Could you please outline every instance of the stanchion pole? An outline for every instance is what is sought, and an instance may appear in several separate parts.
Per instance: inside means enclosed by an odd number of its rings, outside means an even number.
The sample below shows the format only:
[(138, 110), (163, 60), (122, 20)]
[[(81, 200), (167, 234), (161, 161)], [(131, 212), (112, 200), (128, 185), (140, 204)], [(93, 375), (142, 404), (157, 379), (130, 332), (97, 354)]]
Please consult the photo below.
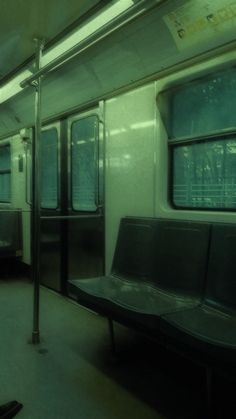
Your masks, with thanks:
[[(35, 127), (32, 145), (32, 204), (31, 227), (31, 244), (32, 276), (34, 287), (33, 316), (32, 344), (36, 344), (40, 343), (39, 317), (40, 287), (40, 230), (41, 232), (40, 223), (41, 193), (40, 194), (41, 187), (40, 183), (41, 171), (41, 140), (40, 142), (41, 134), (41, 93), (42, 89), (41, 82), (41, 75), (32, 83), (35, 88)], [(36, 72), (40, 70), (42, 58), (42, 52), (44, 44), (43, 40), (36, 39)]]

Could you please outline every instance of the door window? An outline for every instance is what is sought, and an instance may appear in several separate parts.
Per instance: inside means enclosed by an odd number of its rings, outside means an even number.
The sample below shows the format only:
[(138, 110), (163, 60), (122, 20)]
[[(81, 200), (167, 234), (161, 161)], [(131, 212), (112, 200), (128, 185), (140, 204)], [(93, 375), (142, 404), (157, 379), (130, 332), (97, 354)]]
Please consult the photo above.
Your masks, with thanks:
[(44, 131), (41, 134), (41, 207), (47, 209), (56, 209), (58, 206), (58, 133), (55, 127)]
[(99, 125), (98, 118), (95, 114), (78, 120), (73, 123), (71, 129), (71, 178), (72, 186), (71, 190), (72, 202), (72, 209), (79, 211), (96, 211), (97, 207), (98, 189), (98, 147)]

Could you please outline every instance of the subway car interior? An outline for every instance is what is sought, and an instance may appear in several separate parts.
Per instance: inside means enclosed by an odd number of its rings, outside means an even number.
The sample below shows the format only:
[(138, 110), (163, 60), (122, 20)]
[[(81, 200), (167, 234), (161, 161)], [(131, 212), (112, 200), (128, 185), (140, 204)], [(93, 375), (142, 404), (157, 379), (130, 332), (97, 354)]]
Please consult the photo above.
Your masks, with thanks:
[(224, 419), (236, 418), (236, 80), (236, 0), (2, 0), (0, 20), (0, 325), (0, 418), (51, 419)]

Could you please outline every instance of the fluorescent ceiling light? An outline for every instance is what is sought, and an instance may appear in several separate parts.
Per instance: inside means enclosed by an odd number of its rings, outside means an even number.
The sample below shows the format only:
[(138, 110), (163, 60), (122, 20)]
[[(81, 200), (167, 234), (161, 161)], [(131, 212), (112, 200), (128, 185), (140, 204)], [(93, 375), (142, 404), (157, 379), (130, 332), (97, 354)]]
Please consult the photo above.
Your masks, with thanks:
[(42, 59), (43, 67), (49, 63), (63, 53), (73, 47), (80, 42), (85, 39), (90, 35), (113, 19), (133, 5), (133, 0), (119, 0), (118, 2), (114, 3), (83, 26), (78, 28), (75, 32), (59, 44), (46, 53), (45, 54)]
[(20, 92), (22, 89), (20, 86), (21, 81), (28, 77), (30, 77), (32, 74), (33, 73), (28, 70), (24, 70), (15, 77), (12, 79), (10, 81), (0, 88), (0, 103), (2, 103), (6, 101), (13, 96)]
[[(114, 2), (102, 12), (93, 18), (88, 22), (77, 29), (73, 34), (69, 35), (66, 39), (62, 41), (43, 55), (42, 60), (42, 66), (46, 65), (66, 51), (68, 50), (83, 40), (110, 21), (133, 5), (134, 4), (133, 0), (119, 0)], [(33, 73), (28, 70), (24, 70), (15, 77), (10, 81), (0, 88), (0, 104), (6, 101), (10, 98), (14, 96), (22, 90), (19, 84)]]

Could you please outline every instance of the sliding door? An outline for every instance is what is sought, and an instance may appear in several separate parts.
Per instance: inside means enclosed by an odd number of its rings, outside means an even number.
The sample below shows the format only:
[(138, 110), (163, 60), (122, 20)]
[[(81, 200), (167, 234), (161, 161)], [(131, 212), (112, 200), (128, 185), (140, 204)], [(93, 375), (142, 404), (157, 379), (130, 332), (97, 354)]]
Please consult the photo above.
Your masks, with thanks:
[(67, 294), (67, 284), (69, 279), (84, 278), (101, 275), (104, 269), (104, 219), (103, 196), (103, 126), (99, 119), (99, 109), (92, 110), (66, 119), (57, 124), (46, 127), (42, 130), (41, 145), (41, 278), (41, 283), (57, 291)]

